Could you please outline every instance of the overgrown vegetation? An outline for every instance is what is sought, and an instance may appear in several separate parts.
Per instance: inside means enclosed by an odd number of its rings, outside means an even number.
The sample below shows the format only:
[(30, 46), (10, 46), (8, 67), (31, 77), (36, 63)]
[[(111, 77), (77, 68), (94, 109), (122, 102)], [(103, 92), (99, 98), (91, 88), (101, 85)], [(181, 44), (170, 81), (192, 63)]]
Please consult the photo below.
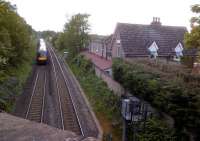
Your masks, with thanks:
[(169, 128), (166, 123), (162, 121), (157, 118), (151, 118), (153, 119), (148, 119), (146, 123), (145, 130), (141, 132), (137, 135), (138, 137), (138, 141), (177, 141), (176, 135), (174, 134), (174, 130)]
[(157, 107), (160, 111), (164, 111), (173, 117), (175, 121), (175, 125), (176, 133), (180, 139), (183, 135), (187, 136), (186, 128), (191, 131), (195, 132), (199, 141), (200, 113), (200, 96), (199, 98), (200, 87), (199, 78), (194, 76), (188, 75), (178, 75), (181, 73), (164, 73), (157, 68), (153, 68), (143, 64), (137, 63), (132, 62), (131, 64), (118, 59), (113, 61), (113, 71), (114, 79), (123, 85), (123, 87), (132, 93), (140, 98), (150, 102), (153, 106)]
[(15, 96), (20, 93), (20, 91), (25, 80), (30, 70), (31, 69), (30, 64), (32, 61), (34, 55), (35, 41), (34, 41), (36, 34), (30, 26), (26, 24), (26, 23), (23, 18), (20, 17), (16, 12), (16, 8), (9, 3), (4, 1), (0, 0), (0, 109), (7, 110), (5, 111), (10, 111), (15, 100)]
[(80, 51), (88, 45), (89, 37), (88, 35), (89, 29), (88, 19), (89, 15), (85, 14), (77, 14), (73, 16), (72, 16), (70, 20), (65, 24), (63, 32), (59, 34), (58, 39), (57, 37), (56, 41), (54, 37), (52, 44), (53, 43), (57, 49), (61, 51), (64, 50), (68, 51), (69, 52), (68, 57), (70, 59), (74, 58)]
[(83, 58), (83, 56), (79, 56), (73, 60), (70, 66), (79, 81), (85, 92), (91, 103), (94, 107), (94, 110), (97, 112), (101, 112), (105, 114), (109, 119), (120, 117), (119, 107), (120, 105), (120, 98), (112, 93), (113, 92), (109, 90), (106, 83), (99, 78), (95, 75), (92, 62)]
[(104, 82), (95, 75), (93, 67), (92, 62), (83, 58), (83, 56), (79, 56), (74, 59), (73, 60), (69, 65), (78, 80), (79, 80), (80, 84), (84, 90), (84, 91), (92, 106), (96, 114), (100, 116), (105, 118), (110, 121), (110, 124), (115, 123), (117, 127), (112, 128), (117, 132), (118, 136), (121, 131), (120, 126), (119, 128), (121, 119), (119, 105), (120, 107), (120, 98), (112, 93), (108, 88), (105, 82)]
[[(113, 130), (112, 134), (114, 135), (113, 140), (116, 140), (116, 136), (117, 136), (117, 140), (121, 140), (122, 132), (122, 121), (120, 113), (120, 97), (117, 96), (113, 94), (113, 92), (109, 90), (105, 82), (104, 82), (99, 78), (95, 75), (94, 69), (91, 61), (90, 60), (86, 60), (83, 56), (77, 56), (70, 64), (70, 66), (80, 83), (91, 104), (97, 115), (100, 121), (102, 116), (106, 118), (109, 122), (110, 123)], [(168, 139), (170, 139), (175, 136), (174, 131), (167, 126), (166, 123), (162, 122), (159, 118), (160, 117), (155, 117), (146, 121), (146, 130), (137, 134), (138, 138), (142, 141), (142, 140), (147, 141), (158, 141), (162, 138), (162, 141), (168, 141)], [(132, 132), (129, 134), (131, 135), (133, 133)], [(131, 128), (130, 126), (130, 132)]]

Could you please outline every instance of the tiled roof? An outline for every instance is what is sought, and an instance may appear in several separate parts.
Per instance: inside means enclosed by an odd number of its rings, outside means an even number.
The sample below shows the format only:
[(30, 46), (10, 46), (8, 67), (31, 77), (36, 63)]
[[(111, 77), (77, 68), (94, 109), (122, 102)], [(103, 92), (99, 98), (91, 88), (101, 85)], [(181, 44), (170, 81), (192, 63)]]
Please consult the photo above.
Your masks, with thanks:
[(175, 54), (174, 49), (178, 44), (179, 42), (183, 45), (184, 34), (187, 32), (187, 29), (184, 27), (167, 26), (157, 25), (151, 25), (131, 24), (119, 23), (117, 24), (116, 33), (120, 33), (121, 44), (124, 51), (126, 57), (138, 56), (142, 56), (149, 55), (148, 48), (151, 44), (155, 41), (159, 48), (158, 53), (159, 56), (167, 56), (170, 54)]
[(92, 53), (86, 52), (82, 52), (82, 53), (86, 58), (91, 60), (96, 66), (103, 70), (111, 68), (112, 64), (112, 61), (111, 60), (107, 60), (104, 58), (99, 56)]

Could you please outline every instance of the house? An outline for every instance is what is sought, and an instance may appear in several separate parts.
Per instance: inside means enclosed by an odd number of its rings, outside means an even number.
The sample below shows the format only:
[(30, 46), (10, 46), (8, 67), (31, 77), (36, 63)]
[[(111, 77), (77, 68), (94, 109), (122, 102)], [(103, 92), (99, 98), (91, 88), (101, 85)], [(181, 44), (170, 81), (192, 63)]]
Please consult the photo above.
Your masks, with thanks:
[(101, 78), (106, 82), (110, 89), (117, 93), (123, 94), (124, 90), (122, 86), (112, 79), (112, 58), (120, 58), (124, 59), (141, 58), (147, 57), (156, 59), (157, 57), (162, 58), (172, 59), (176, 61), (180, 61), (180, 57), (185, 55), (193, 57), (197, 55), (196, 49), (185, 49), (183, 41), (184, 39), (184, 35), (187, 31), (186, 27), (174, 26), (163, 26), (160, 21), (160, 18), (153, 18), (152, 23), (148, 25), (138, 24), (118, 23), (115, 29), (114, 33), (109, 36), (101, 36), (95, 35), (91, 36), (91, 40), (89, 46), (88, 52), (82, 52), (82, 54), (92, 61), (94, 65), (96, 75)]
[(90, 35), (90, 40), (87, 52), (82, 52), (82, 54), (92, 61), (96, 68), (97, 68), (102, 71), (103, 71), (109, 75), (113, 75), (112, 74), (111, 68), (112, 64), (111, 60), (108, 60), (107, 54), (111, 52), (112, 51), (107, 49), (110, 49), (106, 46), (110, 45), (110, 43), (111, 37), (109, 36), (94, 35)]
[(93, 53), (87, 52), (82, 52), (82, 56), (83, 55), (88, 59), (90, 59), (93, 63), (96, 69), (99, 69), (97, 70), (102, 71), (111, 76), (112, 76), (112, 68), (111, 70), (112, 65), (112, 61), (110, 60), (108, 60), (104, 58)]
[[(141, 58), (147, 57), (156, 59), (154, 58), (160, 57), (158, 58), (170, 59), (176, 61), (180, 61), (181, 56), (192, 56), (192, 57), (197, 55), (197, 51), (194, 49), (185, 49), (183, 41), (184, 40), (184, 36), (187, 31), (186, 27), (176, 26), (170, 26), (162, 25), (159, 18), (154, 17), (152, 22), (148, 25), (139, 24), (119, 23), (116, 26), (114, 33), (109, 36), (91, 35), (91, 40), (89, 46), (89, 54), (86, 54), (93, 62), (96, 66), (112, 75), (111, 64), (113, 58), (120, 58), (124, 59)], [(103, 59), (101, 62), (99, 58)], [(104, 60), (109, 60), (107, 61)]]
[(184, 35), (187, 31), (186, 27), (172, 26), (163, 26), (160, 21), (160, 18), (153, 18), (153, 22), (149, 25), (136, 24), (120, 23), (117, 24), (116, 28), (112, 37), (111, 44), (111, 58), (115, 58), (117, 57), (124, 58), (145, 57), (149, 57), (153, 58), (160, 57), (172, 57), (178, 59), (182, 56), (184, 55), (184, 46), (183, 42), (184, 38)]
[(106, 48), (104, 44), (104, 38), (105, 40), (107, 36), (95, 35), (90, 35), (90, 40), (88, 48), (89, 52), (93, 54), (98, 55), (98, 56), (106, 58)]

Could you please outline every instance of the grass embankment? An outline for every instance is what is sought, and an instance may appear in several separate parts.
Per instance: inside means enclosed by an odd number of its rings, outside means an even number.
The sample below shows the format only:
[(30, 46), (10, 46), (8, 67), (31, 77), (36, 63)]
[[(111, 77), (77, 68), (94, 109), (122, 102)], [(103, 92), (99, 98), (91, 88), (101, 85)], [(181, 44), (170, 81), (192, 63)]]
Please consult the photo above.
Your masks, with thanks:
[(120, 141), (121, 139), (121, 124), (120, 107), (119, 109), (120, 103), (120, 98), (114, 95), (108, 88), (105, 82), (104, 82), (96, 76), (92, 67), (92, 63), (89, 61), (85, 60), (81, 57), (75, 59), (72, 63), (68, 63), (71, 69), (75, 75), (83, 89), (96, 114), (99, 121), (103, 129), (104, 135), (112, 134), (113, 140), (116, 141)]

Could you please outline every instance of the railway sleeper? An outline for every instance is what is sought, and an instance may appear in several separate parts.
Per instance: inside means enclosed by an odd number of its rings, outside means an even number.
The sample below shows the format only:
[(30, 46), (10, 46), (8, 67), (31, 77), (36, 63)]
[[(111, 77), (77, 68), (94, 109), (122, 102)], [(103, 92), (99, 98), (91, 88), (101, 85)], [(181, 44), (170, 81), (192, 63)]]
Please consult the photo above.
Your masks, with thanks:
[(41, 112), (40, 108), (39, 110), (31, 110), (30, 114), (35, 113), (41, 113)]
[(40, 102), (32, 102), (32, 105), (37, 106), (39, 105), (40, 107), (42, 105), (42, 101), (38, 101)]
[(32, 112), (28, 115), (32, 116), (36, 116), (40, 115), (41, 112), (40, 111), (38, 112)]
[(32, 100), (32, 102), (36, 102), (37, 103), (42, 101), (42, 98), (39, 98), (43, 96), (41, 96), (39, 97), (34, 97)]
[(41, 104), (39, 105), (31, 105), (31, 109), (41, 109)]
[(40, 119), (40, 116), (30, 116), (29, 119)]

